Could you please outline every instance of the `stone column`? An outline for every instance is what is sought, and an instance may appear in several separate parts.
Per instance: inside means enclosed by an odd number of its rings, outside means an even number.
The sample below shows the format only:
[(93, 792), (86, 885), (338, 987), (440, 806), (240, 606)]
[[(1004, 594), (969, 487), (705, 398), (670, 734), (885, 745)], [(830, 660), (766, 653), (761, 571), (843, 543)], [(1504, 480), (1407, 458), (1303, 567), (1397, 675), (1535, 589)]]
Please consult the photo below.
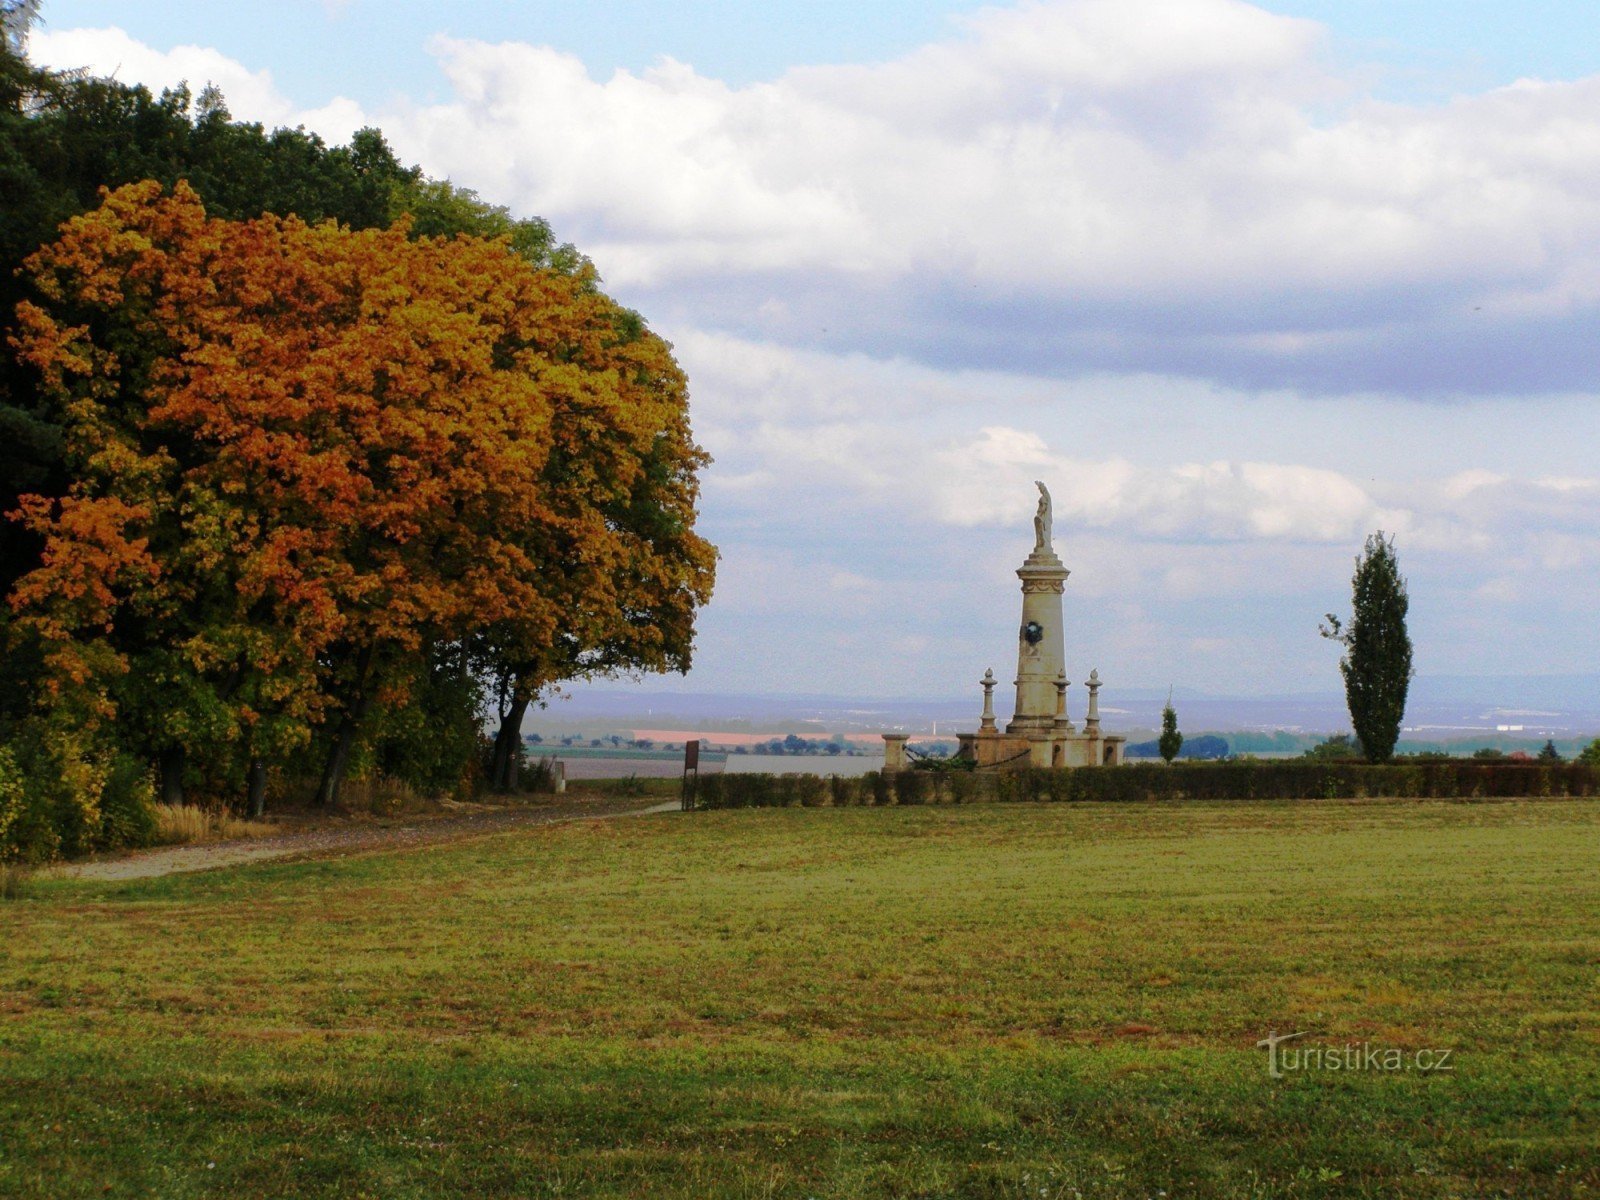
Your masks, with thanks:
[(1105, 765), (1105, 742), (1101, 734), (1098, 701), (1098, 692), (1101, 686), (1098, 670), (1093, 669), (1086, 685), (1089, 692), (1089, 698), (1083, 734), (1085, 763), (1094, 766)]
[(1056, 680), (1064, 674), (1064, 639), (1062, 597), (1064, 583), (1070, 573), (1050, 546), (1036, 547), (1016, 573), (1022, 581), (1023, 598), (1014, 715), (1005, 732), (1012, 734), (1048, 734), (1054, 731), (1057, 714)]
[(885, 745), (885, 764), (884, 769), (890, 771), (900, 771), (908, 768), (905, 749), (909, 734), (882, 734)]
[(1055, 726), (1056, 731), (1060, 733), (1073, 733), (1075, 728), (1068, 716), (1066, 707), (1067, 689), (1070, 683), (1063, 670), (1056, 679), (1057, 699)]
[(979, 732), (992, 734), (997, 732), (997, 728), (993, 705), (993, 693), (996, 683), (992, 669), (986, 669), (985, 674), (980, 684), (983, 690), (983, 709), (980, 722)]

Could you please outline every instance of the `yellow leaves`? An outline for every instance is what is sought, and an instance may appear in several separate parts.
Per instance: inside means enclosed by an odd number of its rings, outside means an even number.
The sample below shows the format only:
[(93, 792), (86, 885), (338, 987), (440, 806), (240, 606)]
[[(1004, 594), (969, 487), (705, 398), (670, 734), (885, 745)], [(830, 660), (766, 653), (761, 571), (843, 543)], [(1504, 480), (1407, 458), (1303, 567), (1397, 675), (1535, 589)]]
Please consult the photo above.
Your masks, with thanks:
[(45, 561), (17, 592), (17, 602), (71, 662), (67, 643), (108, 627), (118, 607), (137, 597), (154, 639), (193, 647), (199, 671), (244, 653), (258, 670), (310, 676), (308, 664), (337, 646), (416, 646), (496, 626), (518, 653), (545, 657), (555, 639), (584, 650), (603, 645), (648, 665), (686, 660), (693, 608), (708, 595), (714, 551), (693, 533), (696, 470), (706, 459), (688, 436), (685, 381), (666, 344), (620, 310), (586, 278), (536, 270), (498, 241), (408, 238), (406, 226), (362, 232), (271, 217), (236, 224), (210, 219), (192, 190), (141, 183), (112, 192), (28, 262), (42, 300), (20, 314), (17, 346), (57, 401), (79, 476), (63, 505), (26, 504), (26, 522), (48, 540)]

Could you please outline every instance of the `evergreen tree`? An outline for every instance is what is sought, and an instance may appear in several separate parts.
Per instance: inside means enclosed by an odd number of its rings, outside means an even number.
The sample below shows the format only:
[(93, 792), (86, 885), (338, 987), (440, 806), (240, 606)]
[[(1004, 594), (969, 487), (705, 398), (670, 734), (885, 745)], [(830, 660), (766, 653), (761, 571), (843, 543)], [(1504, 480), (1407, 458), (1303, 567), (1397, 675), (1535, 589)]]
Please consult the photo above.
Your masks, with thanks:
[(1183, 736), (1178, 730), (1176, 713), (1171, 701), (1170, 693), (1162, 715), (1162, 731), (1158, 740), (1158, 747), (1162, 758), (1170, 764), (1178, 754), (1184, 741)]
[(1338, 641), (1347, 649), (1340, 665), (1345, 684), (1347, 703), (1355, 735), (1369, 760), (1380, 763), (1392, 757), (1404, 714), (1409, 683), (1413, 676), (1412, 645), (1405, 626), (1409, 602), (1404, 579), (1399, 575), (1392, 537), (1386, 539), (1381, 530), (1367, 538), (1352, 580), (1352, 613), (1347, 627), (1330, 612), (1322, 636)]
[(1564, 761), (1551, 738), (1538, 753), (1537, 760), (1541, 762), (1556, 763)]

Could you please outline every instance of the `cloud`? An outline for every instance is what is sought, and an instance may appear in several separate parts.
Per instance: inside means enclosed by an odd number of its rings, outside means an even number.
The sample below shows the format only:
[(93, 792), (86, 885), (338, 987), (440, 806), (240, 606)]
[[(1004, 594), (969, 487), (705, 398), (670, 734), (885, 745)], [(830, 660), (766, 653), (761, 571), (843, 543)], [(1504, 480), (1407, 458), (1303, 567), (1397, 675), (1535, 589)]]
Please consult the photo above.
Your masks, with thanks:
[(958, 35), (883, 64), (802, 67), (769, 82), (734, 88), (674, 60), (596, 80), (577, 58), (543, 46), (437, 37), (432, 45), (454, 93), (447, 101), (366, 114), (349, 102), (298, 113), (266, 74), (196, 46), (156, 52), (115, 29), (41, 33), (34, 53), (51, 64), (82, 63), (154, 84), (217, 81), (241, 116), (306, 124), (340, 138), (361, 121), (381, 123), (403, 154), (518, 210), (546, 216), (596, 258), (613, 286), (651, 312), (744, 336), (953, 366), (1002, 366), (1058, 376), (1090, 370), (1148, 370), (1256, 387), (1449, 393), (1590, 386), (1600, 280), (1600, 79), (1522, 83), (1428, 107), (1377, 103), (1324, 64), (1322, 27), (1233, 0), (1055, 0), (979, 10)]
[(1421, 391), (1541, 388), (1591, 378), (1587, 351), (1600, 287), (1600, 200), (1588, 183), (1600, 161), (1600, 80), (1514, 86), (1424, 109), (1367, 101), (1321, 67), (1319, 27), (1228, 0), (1071, 0), (980, 12), (962, 37), (878, 66), (807, 67), (765, 84), (732, 89), (674, 61), (596, 81), (575, 59), (544, 47), (441, 39), (434, 45), (458, 98), (390, 123), (399, 143), (437, 168), (550, 217), (594, 254), (614, 284), (635, 294), (685, 297), (702, 319), (748, 335), (934, 361), (1068, 372), (1096, 367), (1189, 373), (1258, 386), (1282, 384), (1333, 390), (1389, 386)]
[[(1521, 431), (1510, 437), (1502, 410), (1480, 404), (1455, 412), (1374, 400), (1252, 399), (1153, 376), (1056, 382), (972, 371), (945, 373), (906, 361), (792, 350), (690, 331), (675, 340), (692, 380), (699, 431), (717, 459), (706, 486), (720, 508), (739, 517), (741, 536), (786, 541), (799, 520), (850, 529), (857, 554), (879, 554), (890, 529), (929, 544), (980, 545), (990, 531), (1026, 530), (1035, 500), (1035, 478), (1051, 486), (1062, 542), (1093, 538), (1117, 547), (1106, 560), (1140, 553), (1146, 567), (1189, 546), (1240, 562), (1345, 562), (1328, 548), (1356, 549), (1375, 528), (1397, 535), (1409, 553), (1426, 555), (1446, 573), (1476, 577), (1511, 563), (1569, 578), (1600, 563), (1600, 485), (1585, 447), (1600, 428), (1587, 397), (1539, 407), (1527, 428), (1568, 430), (1558, 446)], [(1203, 571), (1170, 576), (1186, 595), (1204, 593)], [(1215, 596), (1233, 594), (1239, 581), (1214, 570)]]

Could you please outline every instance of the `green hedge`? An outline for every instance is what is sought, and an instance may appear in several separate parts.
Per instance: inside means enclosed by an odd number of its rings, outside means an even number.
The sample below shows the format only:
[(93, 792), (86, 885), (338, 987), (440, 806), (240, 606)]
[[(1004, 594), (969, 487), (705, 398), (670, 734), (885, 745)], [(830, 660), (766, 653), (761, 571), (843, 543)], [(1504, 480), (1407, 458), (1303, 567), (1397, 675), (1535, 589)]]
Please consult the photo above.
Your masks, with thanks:
[(1216, 763), (1137, 764), (1120, 767), (1002, 772), (877, 772), (857, 777), (754, 774), (718, 774), (701, 777), (699, 795), (702, 808), (720, 808), (1001, 802), (1286, 799), (1580, 797), (1600, 795), (1600, 767), (1582, 763), (1444, 761), (1401, 764), (1323, 763), (1290, 760)]

